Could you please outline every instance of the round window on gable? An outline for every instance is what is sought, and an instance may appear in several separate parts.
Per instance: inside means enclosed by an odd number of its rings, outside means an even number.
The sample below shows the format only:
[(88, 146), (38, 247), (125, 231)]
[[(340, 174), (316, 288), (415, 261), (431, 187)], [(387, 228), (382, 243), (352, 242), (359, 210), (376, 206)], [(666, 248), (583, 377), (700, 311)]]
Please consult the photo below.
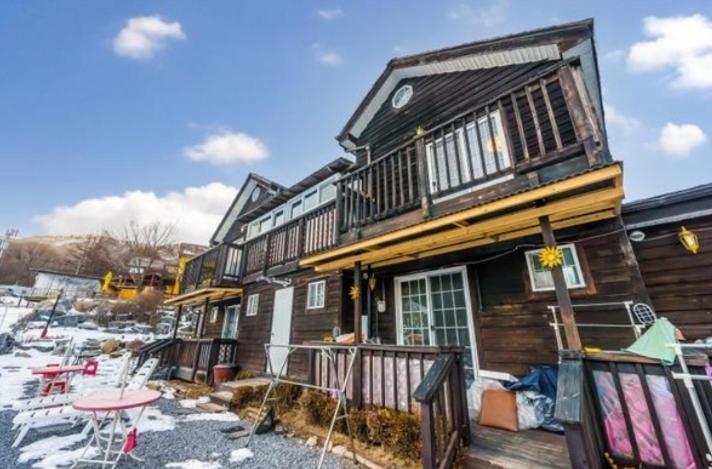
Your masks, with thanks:
[(399, 109), (405, 106), (410, 100), (413, 94), (413, 87), (410, 85), (404, 85), (397, 90), (393, 96), (392, 101), (392, 107), (395, 109)]
[(261, 192), (259, 187), (256, 187), (253, 191), (251, 195), (251, 198), (252, 202), (256, 202), (258, 199), (260, 195), (260, 191)]

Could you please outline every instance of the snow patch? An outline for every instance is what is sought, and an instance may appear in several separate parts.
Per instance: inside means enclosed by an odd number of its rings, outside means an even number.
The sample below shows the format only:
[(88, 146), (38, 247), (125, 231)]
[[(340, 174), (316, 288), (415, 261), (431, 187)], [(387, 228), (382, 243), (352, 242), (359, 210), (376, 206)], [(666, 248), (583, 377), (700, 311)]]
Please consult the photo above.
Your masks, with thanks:
[(36, 441), (20, 449), (21, 453), (18, 459), (18, 463), (25, 463), (32, 460), (40, 459), (44, 459), (49, 455), (58, 451), (72, 446), (86, 438), (80, 434), (75, 435), (61, 436), (53, 436)]
[[(56, 469), (66, 467), (71, 465), (80, 457), (84, 451), (84, 448), (80, 448), (70, 451), (59, 451), (52, 454), (40, 461), (33, 464), (31, 468), (40, 469)], [(85, 452), (83, 457), (88, 459), (96, 457), (99, 453), (97, 449), (92, 447)]]
[(183, 420), (187, 422), (194, 421), (211, 421), (230, 422), (234, 422), (239, 421), (239, 417), (237, 415), (230, 412), (222, 412), (220, 413), (203, 413), (187, 415)]
[(184, 408), (191, 409), (192, 409), (196, 408), (197, 404), (197, 400), (195, 399), (184, 399), (178, 401), (179, 405)]
[(204, 462), (196, 459), (192, 459), (181, 462), (166, 463), (165, 467), (169, 468), (192, 469), (218, 469), (222, 467), (220, 463), (216, 461)]
[(238, 464), (246, 460), (253, 458), (254, 456), (253, 452), (248, 448), (240, 448), (231, 452), (230, 457), (230, 461)]

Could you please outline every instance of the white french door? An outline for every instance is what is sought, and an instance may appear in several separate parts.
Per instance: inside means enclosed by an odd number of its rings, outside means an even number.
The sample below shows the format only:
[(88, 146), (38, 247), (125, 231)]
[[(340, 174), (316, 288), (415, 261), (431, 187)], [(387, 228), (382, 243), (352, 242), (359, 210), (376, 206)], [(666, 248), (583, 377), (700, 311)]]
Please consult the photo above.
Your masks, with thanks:
[(474, 326), (466, 270), (465, 266), (395, 278), (395, 287), (397, 314), (398, 343), (402, 345), (457, 345), (466, 348), (465, 367), (475, 377), (478, 371), (476, 352)]
[[(274, 299), (273, 314), (270, 341), (271, 345), (288, 345), (290, 338), (293, 299), (294, 293), (294, 287), (288, 287), (274, 291)], [(275, 347), (269, 349), (269, 362), (266, 371), (277, 374), (281, 369), (286, 376), (287, 370), (287, 364), (284, 362), (288, 359), (289, 349), (285, 347)]]

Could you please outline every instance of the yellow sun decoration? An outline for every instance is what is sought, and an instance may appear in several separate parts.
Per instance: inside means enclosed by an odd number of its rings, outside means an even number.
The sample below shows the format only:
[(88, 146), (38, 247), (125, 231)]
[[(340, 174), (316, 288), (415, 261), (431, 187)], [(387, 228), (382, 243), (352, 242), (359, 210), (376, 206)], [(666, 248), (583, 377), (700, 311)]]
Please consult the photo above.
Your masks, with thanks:
[(541, 250), (538, 257), (541, 264), (548, 269), (552, 269), (563, 264), (563, 255), (561, 249), (556, 246), (548, 246)]

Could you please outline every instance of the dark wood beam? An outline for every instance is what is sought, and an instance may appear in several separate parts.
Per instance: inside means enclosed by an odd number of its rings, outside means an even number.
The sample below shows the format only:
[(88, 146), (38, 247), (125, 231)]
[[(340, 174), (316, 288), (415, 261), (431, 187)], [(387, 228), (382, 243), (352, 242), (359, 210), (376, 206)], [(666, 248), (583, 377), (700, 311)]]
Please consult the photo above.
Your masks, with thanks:
[(176, 313), (175, 320), (174, 328), (172, 336), (174, 340), (177, 336), (177, 333), (179, 326), (182, 314), (182, 311), (183, 305), (179, 305)]
[[(551, 272), (555, 288), (555, 292), (561, 315), (568, 347), (570, 350), (582, 350), (581, 342), (577, 327), (572, 304), (563, 272), (562, 266), (556, 266)], [(540, 224), (544, 241), (547, 246), (556, 246), (556, 241), (548, 215), (538, 219)]]

